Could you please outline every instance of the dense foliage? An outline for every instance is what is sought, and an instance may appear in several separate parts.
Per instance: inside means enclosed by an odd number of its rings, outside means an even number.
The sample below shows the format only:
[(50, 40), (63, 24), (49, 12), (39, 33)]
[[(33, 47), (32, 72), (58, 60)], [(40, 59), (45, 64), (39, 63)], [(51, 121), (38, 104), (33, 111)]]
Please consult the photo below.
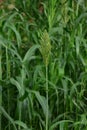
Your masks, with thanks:
[(87, 27), (87, 0), (0, 0), (0, 130), (87, 130)]

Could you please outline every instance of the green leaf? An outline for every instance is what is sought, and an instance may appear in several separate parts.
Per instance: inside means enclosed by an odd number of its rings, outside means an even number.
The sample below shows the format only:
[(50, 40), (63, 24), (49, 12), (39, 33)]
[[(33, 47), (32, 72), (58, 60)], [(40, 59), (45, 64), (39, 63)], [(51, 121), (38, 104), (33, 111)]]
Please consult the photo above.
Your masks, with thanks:
[(76, 51), (77, 57), (79, 54), (79, 47), (80, 41), (79, 37), (76, 37)]
[(11, 25), (7, 25), (8, 28), (12, 30), (15, 34), (16, 36), (18, 47), (20, 47), (21, 41), (21, 36), (17, 29), (16, 28), (14, 24), (9, 24)]
[(24, 129), (28, 129), (27, 125), (23, 122), (18, 120), (17, 120), (13, 122), (15, 123), (15, 124), (24, 128)]
[(18, 81), (12, 78), (11, 77), (10, 81), (12, 84), (16, 86), (18, 90), (20, 95), (23, 95), (24, 93), (24, 91), (20, 85)]
[(39, 45), (33, 45), (26, 53), (23, 59), (23, 63), (28, 62), (33, 58), (34, 58), (36, 57), (32, 57), (35, 51), (35, 50), (39, 48)]
[(35, 94), (36, 97), (42, 108), (45, 116), (46, 116), (47, 110), (47, 108), (46, 105), (47, 107), (46, 102), (46, 98), (45, 97), (40, 95), (40, 93), (36, 91), (32, 91), (28, 89), (25, 90), (29, 93), (31, 93)]
[(3, 114), (13, 125), (15, 130), (17, 130), (17, 129), (15, 125), (14, 121), (8, 114), (2, 106), (0, 106), (0, 110)]
[(64, 123), (72, 122), (70, 123), (74, 122), (70, 120), (61, 120), (63, 121), (58, 121), (52, 124), (49, 130), (53, 130), (55, 128), (59, 125), (62, 124), (60, 125), (64, 125)]
[(39, 92), (34, 92), (35, 95), (37, 99), (42, 107), (45, 117), (47, 112), (47, 108), (46, 105), (47, 107), (46, 103), (46, 99), (43, 95), (42, 97)]

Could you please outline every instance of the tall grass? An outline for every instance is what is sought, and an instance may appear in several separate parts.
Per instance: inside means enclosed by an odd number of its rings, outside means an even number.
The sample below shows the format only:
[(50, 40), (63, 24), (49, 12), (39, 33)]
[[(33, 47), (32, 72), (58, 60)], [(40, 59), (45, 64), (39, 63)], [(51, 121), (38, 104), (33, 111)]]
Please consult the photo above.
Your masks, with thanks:
[[(0, 58), (0, 80), (2, 80), (2, 50), (0, 46), (0, 53), (1, 51)], [(0, 86), (0, 106), (2, 106), (2, 86)], [(1, 126), (2, 122), (1, 124), (2, 118), (2, 112), (0, 110), (0, 130), (1, 128), (2, 124)]]
[(48, 130), (49, 116), (49, 100), (48, 102), (49, 98), (49, 95), (48, 94), (49, 90), (48, 85), (48, 67), (49, 61), (51, 50), (51, 45), (49, 36), (47, 32), (45, 31), (47, 30), (45, 30), (41, 38), (41, 42), (40, 40), (41, 44), (40, 50), (43, 57), (44, 62), (46, 71), (46, 101), (47, 99), (46, 103), (47, 101), (46, 106), (47, 111), (46, 114), (46, 130)]
[(87, 130), (87, 103), (87, 64), (87, 42), (86, 38), (87, 32), (86, 28), (87, 24), (86, 20), (87, 16), (87, 2), (79, 0), (78, 1), (74, 0), (69, 1), (63, 0), (43, 0), (45, 1), (38, 0), (34, 1), (32, 0), (20, 1), (22, 0), (17, 1), (8, 1), (0, 3), (0, 60), (0, 130), (57, 130)]

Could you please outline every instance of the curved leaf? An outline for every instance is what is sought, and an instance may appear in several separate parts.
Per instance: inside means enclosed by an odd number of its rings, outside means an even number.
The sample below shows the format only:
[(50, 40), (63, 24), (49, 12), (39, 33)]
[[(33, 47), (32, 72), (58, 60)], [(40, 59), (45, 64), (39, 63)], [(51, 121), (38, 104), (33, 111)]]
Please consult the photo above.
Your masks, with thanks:
[(17, 129), (15, 125), (14, 121), (8, 114), (2, 106), (0, 106), (0, 110), (3, 114), (13, 125), (15, 130), (17, 130)]
[(39, 45), (33, 45), (26, 53), (23, 59), (24, 64), (25, 62), (29, 62), (31, 59), (31, 57), (34, 58), (36, 57), (32, 57), (35, 51), (35, 50), (39, 48)]

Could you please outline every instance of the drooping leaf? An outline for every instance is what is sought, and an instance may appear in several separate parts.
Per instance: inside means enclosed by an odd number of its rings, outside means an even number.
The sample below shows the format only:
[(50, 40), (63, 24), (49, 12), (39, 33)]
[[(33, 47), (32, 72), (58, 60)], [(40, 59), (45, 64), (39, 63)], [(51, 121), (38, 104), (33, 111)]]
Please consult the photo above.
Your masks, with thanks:
[(17, 120), (13, 122), (15, 123), (15, 124), (22, 127), (22, 128), (27, 129), (29, 128), (27, 126), (24, 122)]
[(7, 119), (11, 122), (14, 127), (15, 130), (17, 130), (14, 120), (12, 119), (2, 106), (0, 106), (0, 110)]
[(17, 87), (17, 91), (18, 90), (20, 95), (23, 95), (24, 94), (24, 90), (23, 90), (22, 86), (20, 86), (19, 82), (16, 80), (12, 78), (11, 77), (10, 81), (13, 85)]
[(32, 57), (35, 52), (35, 50), (39, 48), (39, 45), (33, 45), (26, 53), (23, 59), (23, 63), (28, 62), (33, 58), (34, 58), (36, 57)]
[(62, 125), (64, 125), (66, 123), (71, 123), (69, 122), (73, 123), (73, 121), (69, 120), (61, 120), (63, 121), (58, 121), (52, 124), (49, 129), (52, 130), (57, 127), (57, 126), (61, 124)]

